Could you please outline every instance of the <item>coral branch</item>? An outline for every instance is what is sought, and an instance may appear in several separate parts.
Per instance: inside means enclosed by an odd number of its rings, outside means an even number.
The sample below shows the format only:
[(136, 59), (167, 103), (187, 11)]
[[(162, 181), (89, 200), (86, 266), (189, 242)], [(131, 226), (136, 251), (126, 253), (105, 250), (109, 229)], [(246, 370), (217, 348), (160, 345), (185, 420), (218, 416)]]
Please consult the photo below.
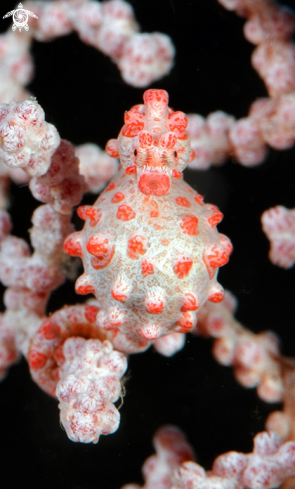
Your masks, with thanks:
[(271, 262), (286, 269), (292, 267), (295, 261), (295, 209), (287, 209), (282, 206), (277, 206), (264, 212), (261, 217), (263, 231), (270, 241), (271, 245), (269, 255)]

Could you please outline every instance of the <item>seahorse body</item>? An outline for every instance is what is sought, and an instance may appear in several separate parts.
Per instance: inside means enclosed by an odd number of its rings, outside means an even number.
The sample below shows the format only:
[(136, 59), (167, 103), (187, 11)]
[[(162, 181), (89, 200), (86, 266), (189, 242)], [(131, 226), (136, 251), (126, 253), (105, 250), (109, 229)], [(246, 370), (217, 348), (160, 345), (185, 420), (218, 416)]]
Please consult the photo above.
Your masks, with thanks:
[(184, 332), (190, 331), (195, 325), (197, 311), (208, 299), (217, 302), (223, 299), (223, 289), (216, 279), (218, 268), (226, 263), (232, 248), (229, 239), (217, 232), (216, 227), (223, 216), (215, 206), (203, 203), (202, 197), (183, 181), (181, 172), (192, 157), (189, 140), (185, 131), (187, 120), (182, 112), (174, 112), (168, 108), (168, 94), (162, 90), (148, 90), (144, 95), (145, 104), (133, 107), (125, 116), (125, 124), (116, 140), (110, 140), (106, 148), (109, 154), (120, 157), (121, 169), (93, 206), (81, 206), (78, 214), (86, 221), (83, 231), (69, 235), (64, 247), (68, 253), (82, 258), (85, 272), (76, 282), (76, 291), (81, 294), (94, 293), (101, 309), (97, 318), (100, 325), (106, 329), (120, 332), (128, 338), (129, 346), (124, 348), (138, 351), (147, 347), (150, 341), (175, 331)]

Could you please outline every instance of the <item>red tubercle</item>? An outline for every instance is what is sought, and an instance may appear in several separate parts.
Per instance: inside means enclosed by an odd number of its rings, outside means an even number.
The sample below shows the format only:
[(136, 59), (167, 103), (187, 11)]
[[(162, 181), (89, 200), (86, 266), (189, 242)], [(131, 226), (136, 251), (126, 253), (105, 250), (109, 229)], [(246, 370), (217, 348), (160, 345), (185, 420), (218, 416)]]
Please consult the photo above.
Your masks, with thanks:
[(129, 258), (134, 260), (138, 259), (147, 252), (147, 239), (145, 236), (139, 235), (135, 235), (128, 240), (127, 250), (127, 254)]
[(144, 172), (140, 177), (138, 183), (138, 187), (143, 194), (148, 195), (161, 196), (167, 194), (170, 189), (170, 180), (169, 176), (163, 173), (159, 172)]
[(126, 301), (128, 297), (126, 297), (128, 296), (122, 293), (119, 293), (115, 291), (112, 289), (111, 288), (111, 293), (113, 298), (117, 301), (122, 302)]
[(144, 131), (139, 134), (139, 142), (141, 147), (144, 148), (149, 148), (153, 145), (154, 141), (153, 135), (146, 131)]
[(109, 250), (109, 241), (107, 237), (105, 235), (95, 234), (88, 240), (86, 247), (88, 252), (93, 255), (96, 256), (101, 256), (101, 254), (107, 254)]
[(114, 194), (111, 200), (112, 203), (118, 203), (124, 200), (125, 199), (125, 195), (121, 192), (118, 192)]
[(110, 139), (107, 143), (105, 149), (106, 152), (110, 157), (119, 158), (118, 148), (118, 144), (117, 139)]
[(112, 242), (112, 238), (109, 234), (105, 233), (98, 233), (90, 237), (86, 245), (87, 250), (93, 257), (91, 260), (92, 267), (97, 270), (108, 266), (112, 259), (114, 255), (115, 251), (115, 246)]
[(194, 196), (194, 198), (195, 202), (202, 206), (204, 205), (204, 201), (203, 203), (204, 197), (200, 194), (198, 194)]
[(212, 210), (212, 214), (207, 220), (208, 224), (213, 228), (221, 222), (224, 216), (223, 215), (217, 208)]
[(80, 218), (81, 219), (85, 221), (86, 221), (87, 217), (86, 213), (86, 209), (90, 206), (82, 205), (84, 206), (79, 206), (77, 209), (77, 214)]
[(206, 266), (209, 276), (210, 279), (212, 279), (216, 273), (216, 269), (224, 265), (228, 262), (229, 258), (229, 257), (224, 248), (219, 245), (213, 245), (203, 252), (203, 260)]
[(161, 313), (164, 309), (165, 305), (163, 301), (158, 301), (160, 302), (146, 302), (146, 309), (148, 313), (153, 314), (157, 314)]
[(187, 292), (186, 294), (185, 292), (185, 297), (184, 302), (181, 308), (182, 313), (183, 312), (190, 311), (194, 311), (198, 309), (200, 305), (199, 301), (196, 296), (192, 293), (191, 292)]
[(177, 326), (176, 331), (179, 333), (186, 333), (192, 330), (196, 322), (196, 319), (194, 319), (192, 314), (189, 310), (185, 312), (184, 311), (181, 317), (176, 323)]
[(79, 217), (85, 221), (88, 217), (90, 220), (90, 226), (94, 227), (100, 220), (102, 216), (102, 214), (101, 210), (89, 205), (85, 205), (83, 206), (79, 206), (77, 210), (77, 213)]
[(199, 233), (198, 226), (198, 219), (196, 216), (192, 215), (186, 215), (182, 217), (182, 219), (180, 225), (181, 228), (183, 233), (188, 235), (190, 236), (194, 236), (198, 234)]
[(123, 302), (127, 300), (131, 289), (130, 285), (123, 277), (117, 276), (117, 277), (111, 289), (111, 293), (113, 297), (116, 301)]
[(124, 221), (128, 221), (135, 218), (136, 216), (136, 214), (130, 206), (126, 205), (121, 205), (118, 207), (117, 214), (117, 219)]
[(133, 166), (130, 166), (125, 169), (125, 173), (128, 175), (130, 175), (137, 172), (137, 168), (136, 165), (131, 165)]
[(190, 257), (186, 256), (182, 256), (182, 257), (175, 260), (174, 261), (173, 267), (173, 271), (178, 278), (182, 279), (188, 276), (193, 265), (193, 261)]
[(180, 136), (184, 137), (184, 132), (188, 124), (188, 121), (186, 116), (183, 112), (179, 111), (177, 111), (172, 114), (169, 115), (169, 126), (170, 130), (176, 133), (176, 135), (180, 134)]
[(110, 183), (107, 187), (106, 186), (105, 192), (108, 192), (114, 189), (116, 186), (115, 182)]
[(84, 274), (77, 279), (75, 286), (75, 289), (78, 294), (85, 295), (92, 293), (95, 295), (95, 289), (91, 283), (90, 278), (88, 275)]
[(183, 133), (179, 131), (175, 130), (176, 134), (177, 134), (178, 140), (179, 140), (183, 141), (188, 139), (188, 134), (185, 132)]
[(233, 246), (229, 238), (223, 234), (219, 233), (219, 241), (220, 243), (224, 248), (227, 254), (229, 255), (231, 254), (233, 250)]
[(191, 148), (189, 159), (188, 161), (189, 163), (192, 162), (195, 157), (195, 151), (192, 149)]
[(64, 243), (64, 250), (69, 256), (82, 257), (83, 253), (82, 254), (81, 238), (81, 234), (80, 232), (77, 232), (70, 234), (66, 239)]
[(75, 287), (76, 292), (81, 295), (86, 295), (90, 293), (91, 293), (95, 294), (95, 290), (93, 286), (89, 284), (82, 284)]
[(154, 274), (154, 265), (146, 259), (142, 261), (141, 266), (141, 272), (144, 277)]
[(176, 202), (179, 206), (188, 207), (186, 208), (191, 207), (191, 203), (189, 201), (186, 197), (178, 197), (176, 198)]
[(169, 98), (168, 94), (165, 90), (157, 89), (150, 89), (146, 91), (145, 90), (143, 97), (144, 103), (148, 108), (153, 110), (156, 111), (161, 111), (167, 107)]
[(174, 134), (170, 132), (163, 134), (160, 138), (159, 142), (159, 146), (166, 149), (173, 149), (175, 146), (177, 142), (177, 136)]
[(214, 303), (218, 303), (222, 301), (224, 297), (224, 291), (220, 291), (212, 294), (208, 297), (208, 300)]
[(122, 134), (123, 136), (131, 138), (137, 136), (139, 132), (143, 130), (145, 125), (143, 116), (139, 113), (134, 111), (129, 111), (125, 113), (124, 120), (125, 124), (122, 130)]
[(172, 172), (172, 177), (179, 179), (181, 179), (183, 176), (182, 172), (178, 171), (175, 169), (173, 169)]
[(145, 113), (143, 111), (143, 106), (144, 108), (143, 104), (138, 104), (133, 106), (132, 106), (130, 110), (130, 111), (142, 113), (141, 114), (144, 116), (145, 116)]
[(145, 339), (148, 340), (154, 340), (158, 338), (160, 333), (160, 329), (158, 325), (156, 324), (152, 324), (150, 325), (146, 325), (136, 331)]

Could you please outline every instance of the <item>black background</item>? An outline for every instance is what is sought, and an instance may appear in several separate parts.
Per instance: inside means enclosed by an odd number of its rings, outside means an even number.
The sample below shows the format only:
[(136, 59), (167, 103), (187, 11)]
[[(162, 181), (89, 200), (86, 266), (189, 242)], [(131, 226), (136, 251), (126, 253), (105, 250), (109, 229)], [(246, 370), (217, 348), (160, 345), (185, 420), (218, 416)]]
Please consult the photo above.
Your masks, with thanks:
[[(59, 425), (57, 403), (41, 391), (32, 381), (25, 361), (13, 367), (0, 387), (0, 444), (1, 456), (0, 483), (3, 488), (10, 487), (90, 489), (117, 489), (126, 482), (141, 482), (140, 467), (146, 457), (152, 453), (151, 438), (157, 428), (166, 423), (176, 424), (186, 433), (197, 454), (198, 460), (208, 470), (217, 455), (230, 450), (251, 451), (253, 434), (262, 430), (266, 416), (275, 407), (259, 401), (254, 390), (245, 390), (234, 381), (232, 369), (219, 366), (211, 356), (211, 341), (189, 336), (184, 350), (168, 360), (151, 350), (130, 359), (125, 401), (121, 411), (121, 425), (116, 434), (101, 438), (98, 445), (83, 445), (70, 442)], [(239, 301), (238, 319), (255, 332), (270, 329), (281, 336), (283, 354), (295, 355), (294, 330), (294, 293), (295, 269), (286, 271), (271, 264), (267, 257), (269, 244), (261, 229), (260, 216), (265, 209), (278, 204), (295, 208), (295, 150), (281, 152), (270, 151), (267, 161), (257, 168), (247, 169), (232, 161), (220, 168), (202, 172), (185, 171), (185, 179), (209, 201), (219, 206), (225, 216), (218, 229), (231, 238), (235, 249), (229, 264), (220, 270), (219, 281), (236, 295)], [(221, 7), (216, 0), (130, 0), (143, 32), (161, 31), (171, 36), (177, 51), (174, 67), (169, 76), (151, 86), (169, 91), (171, 108), (204, 115), (219, 109), (239, 117), (245, 116), (252, 101), (267, 94), (263, 84), (249, 62), (253, 46), (243, 39), (242, 28), (244, 21)], [(116, 137), (123, 123), (123, 112), (141, 101), (144, 90), (130, 87), (123, 82), (115, 65), (106, 57), (89, 46), (84, 46), (74, 34), (49, 43), (34, 43), (33, 52), (37, 73), (29, 88), (45, 110), (47, 121), (55, 124), (61, 136), (76, 144), (92, 141), (103, 147), (108, 139)], [(27, 237), (32, 210), (36, 205), (27, 188), (12, 186), (12, 212), (15, 235)], [(48, 309), (53, 312), (65, 303), (72, 304), (84, 299), (75, 295), (73, 281), (54, 292)], [(1, 17), (14, 7), (14, 2), (1, 0)], [(11, 19), (0, 20), (1, 32), (11, 28)], [(96, 199), (88, 194), (84, 202), (91, 203)], [(295, 1), (289, 0), (287, 5), (295, 7)]]

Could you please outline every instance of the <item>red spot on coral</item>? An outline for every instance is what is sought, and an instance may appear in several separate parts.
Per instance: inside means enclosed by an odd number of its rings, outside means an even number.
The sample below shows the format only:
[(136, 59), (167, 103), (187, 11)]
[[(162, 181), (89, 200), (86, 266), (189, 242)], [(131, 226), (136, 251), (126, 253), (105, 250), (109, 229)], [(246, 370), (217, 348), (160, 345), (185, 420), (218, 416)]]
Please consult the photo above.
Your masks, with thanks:
[(133, 166), (130, 166), (125, 169), (125, 173), (129, 175), (137, 172), (137, 168), (136, 165), (131, 165)]
[(100, 269), (105, 267), (109, 264), (113, 257), (115, 252), (115, 245), (111, 241), (111, 237), (106, 234), (102, 233), (100, 234), (96, 234), (91, 237), (88, 241), (86, 246), (87, 250), (93, 257), (91, 261), (92, 266), (96, 269)]
[(81, 239), (80, 232), (76, 232), (68, 236), (64, 243), (64, 250), (68, 255), (73, 256), (77, 256), (81, 257), (82, 255)]
[(137, 236), (134, 236), (128, 240), (127, 250), (127, 254), (130, 259), (137, 259), (141, 256), (145, 254), (147, 250), (146, 247), (147, 239), (145, 236), (139, 235), (135, 235)]
[(178, 278), (181, 279), (185, 278), (189, 273), (192, 267), (193, 263), (192, 258), (185, 256), (180, 257), (182, 258), (178, 257), (174, 262), (173, 269), (173, 271)]
[(114, 194), (111, 200), (112, 203), (118, 203), (124, 200), (125, 199), (125, 195), (123, 193), (119, 192), (116, 192), (118, 193)]
[(186, 207), (190, 207), (191, 205), (191, 204), (187, 198), (183, 197), (177, 197), (176, 199), (176, 203), (181, 206)]
[(218, 267), (222, 266), (228, 262), (229, 257), (223, 247), (216, 245), (212, 245), (209, 249), (204, 251), (203, 255), (203, 259), (205, 264), (208, 271), (209, 277), (211, 279), (214, 277), (216, 270)]
[(203, 206), (204, 205), (203, 200), (204, 199), (202, 195), (200, 194), (198, 194), (194, 196), (194, 197), (195, 203), (196, 201), (199, 205)]
[(160, 241), (164, 246), (168, 246), (170, 244), (170, 240), (166, 239), (161, 239)]
[(187, 215), (183, 217), (180, 225), (183, 233), (192, 236), (197, 235), (199, 231), (198, 230), (198, 220), (196, 216), (192, 215)]
[(43, 354), (37, 351), (32, 350), (29, 354), (29, 360), (28, 358), (30, 369), (34, 370), (39, 370), (44, 368), (47, 362), (47, 357)]
[(146, 259), (142, 261), (141, 266), (142, 275), (145, 277), (154, 273), (154, 268), (153, 264)]
[(151, 195), (160, 196), (164, 195), (169, 191), (170, 187), (170, 179), (168, 175), (160, 172), (144, 172), (140, 177), (138, 183), (138, 187), (143, 194), (147, 195)]
[(111, 183), (106, 187), (105, 192), (108, 192), (112, 190), (116, 187), (116, 184), (113, 182)]
[(182, 313), (183, 312), (188, 311), (193, 311), (198, 309), (200, 305), (199, 302), (194, 294), (187, 292), (189, 293), (185, 293), (185, 300), (181, 308)]
[(47, 340), (51, 340), (55, 338), (59, 335), (60, 329), (60, 327), (56, 324), (51, 322), (50, 318), (46, 320), (45, 320), (38, 332), (39, 333)]
[(97, 312), (98, 314), (99, 310), (97, 307), (89, 305), (85, 307), (85, 316), (88, 322), (93, 323), (96, 321)]
[(128, 221), (135, 218), (136, 216), (136, 214), (130, 206), (126, 205), (121, 205), (118, 207), (117, 214), (117, 218), (123, 221)]
[(179, 179), (182, 178), (183, 174), (182, 176), (182, 172), (178, 171), (175, 169), (173, 169), (172, 172), (172, 177)]

